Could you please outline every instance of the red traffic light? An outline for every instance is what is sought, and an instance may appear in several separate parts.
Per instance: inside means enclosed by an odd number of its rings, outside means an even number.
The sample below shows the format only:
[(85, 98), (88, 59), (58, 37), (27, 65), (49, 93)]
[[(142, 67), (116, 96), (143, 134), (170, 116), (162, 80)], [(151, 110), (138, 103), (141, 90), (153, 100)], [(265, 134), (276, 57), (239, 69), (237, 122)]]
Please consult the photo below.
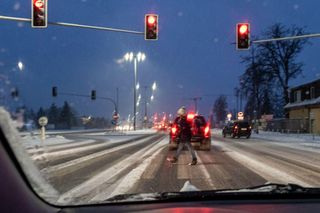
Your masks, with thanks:
[(146, 14), (145, 17), (145, 40), (157, 40), (158, 38), (158, 15), (154, 14)]
[(32, 27), (37, 28), (43, 28), (47, 27), (47, 0), (32, 0)]
[(236, 29), (236, 39), (237, 49), (242, 50), (244, 50), (249, 49), (250, 45), (250, 27), (249, 23), (238, 23)]
[(248, 29), (248, 25), (246, 24), (242, 24), (239, 28), (239, 32), (242, 34), (247, 33)]
[(148, 24), (152, 25), (153, 24), (155, 23), (156, 19), (154, 16), (148, 16)]
[(44, 8), (45, 2), (44, 4), (44, 0), (33, 0), (33, 3), (35, 7), (40, 8)]

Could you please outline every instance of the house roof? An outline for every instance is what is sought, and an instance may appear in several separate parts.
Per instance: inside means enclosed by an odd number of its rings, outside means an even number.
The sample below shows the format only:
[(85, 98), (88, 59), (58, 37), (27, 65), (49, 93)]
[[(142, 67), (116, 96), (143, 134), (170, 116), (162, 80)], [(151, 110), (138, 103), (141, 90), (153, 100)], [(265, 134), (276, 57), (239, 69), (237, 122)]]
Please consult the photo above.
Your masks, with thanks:
[(287, 105), (286, 104), (284, 108), (287, 109), (297, 107), (301, 107), (315, 105), (320, 104), (320, 97), (317, 97), (319, 98), (305, 100), (301, 102), (289, 103)]
[(291, 90), (299, 88), (304, 86), (308, 86), (307, 85), (315, 83), (319, 81), (320, 83), (320, 79), (315, 79), (317, 80), (313, 80), (309, 82), (298, 85), (291, 87), (290, 88)]

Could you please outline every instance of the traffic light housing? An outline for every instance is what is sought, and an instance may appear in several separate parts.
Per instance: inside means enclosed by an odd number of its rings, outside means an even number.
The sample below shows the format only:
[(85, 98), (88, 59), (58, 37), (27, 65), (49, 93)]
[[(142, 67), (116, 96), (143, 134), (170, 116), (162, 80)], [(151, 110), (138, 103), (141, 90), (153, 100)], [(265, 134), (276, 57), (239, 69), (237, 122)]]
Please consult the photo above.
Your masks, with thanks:
[(96, 90), (92, 90), (91, 93), (91, 100), (96, 100)]
[(158, 40), (158, 15), (154, 14), (146, 14), (145, 17), (145, 40)]
[(55, 97), (58, 95), (57, 88), (58, 87), (52, 87), (52, 96)]
[(237, 48), (239, 50), (245, 50), (249, 49), (250, 45), (250, 24), (248, 23), (238, 23), (237, 26), (236, 30), (237, 40), (236, 38)]
[(47, 7), (48, 3), (47, 0), (31, 0), (32, 4), (32, 27), (35, 28), (46, 28), (47, 26)]
[(15, 89), (12, 89), (11, 94), (12, 98), (18, 98), (19, 96), (19, 92), (17, 88), (13, 88)]

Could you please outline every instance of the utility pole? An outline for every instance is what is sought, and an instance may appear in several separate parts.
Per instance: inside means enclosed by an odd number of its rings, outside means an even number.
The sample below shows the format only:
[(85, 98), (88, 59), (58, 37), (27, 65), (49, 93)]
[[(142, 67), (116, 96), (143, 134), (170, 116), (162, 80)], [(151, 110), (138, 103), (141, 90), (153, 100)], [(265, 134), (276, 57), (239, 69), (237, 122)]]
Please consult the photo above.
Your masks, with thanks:
[(195, 113), (198, 113), (198, 101), (202, 99), (202, 97), (194, 97), (190, 99), (194, 101), (195, 110)]

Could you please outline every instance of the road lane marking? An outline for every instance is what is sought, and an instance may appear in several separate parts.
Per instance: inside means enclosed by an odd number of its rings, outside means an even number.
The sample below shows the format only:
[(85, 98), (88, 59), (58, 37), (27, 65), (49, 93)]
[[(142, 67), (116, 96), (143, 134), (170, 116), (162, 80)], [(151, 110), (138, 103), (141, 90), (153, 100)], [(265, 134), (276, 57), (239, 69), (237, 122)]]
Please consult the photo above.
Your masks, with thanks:
[(58, 202), (59, 203), (70, 203), (75, 197), (75, 199), (80, 198), (86, 195), (86, 199), (90, 197), (90, 193), (97, 189), (98, 189), (99, 191), (95, 191), (94, 194), (99, 193), (100, 190), (99, 190), (99, 186), (101, 186), (106, 183), (111, 179), (115, 177), (126, 169), (130, 166), (138, 162), (145, 153), (150, 149), (155, 146), (155, 143), (159, 143), (158, 139), (157, 142), (152, 143), (146, 147), (137, 152), (121, 161), (115, 165), (103, 171), (86, 181), (80, 184), (68, 191), (64, 193), (59, 197)]
[[(147, 156), (148, 156), (140, 165), (134, 169), (124, 177), (124, 178), (113, 191), (111, 194), (102, 193), (98, 194), (89, 201), (93, 201), (91, 202), (103, 201), (114, 196), (121, 194), (126, 194), (139, 180), (150, 164), (161, 151), (165, 148), (168, 143), (168, 141), (166, 138), (161, 141), (155, 145), (142, 156), (142, 158), (143, 158)], [(153, 154), (150, 156), (147, 155)]]
[(50, 158), (50, 160), (55, 160), (55, 158), (60, 158), (63, 156), (68, 156), (71, 154), (75, 154), (79, 152), (82, 152), (92, 150), (109, 146), (111, 144), (121, 143), (121, 142), (125, 143), (129, 141), (134, 140), (136, 139), (137, 141), (143, 139), (153, 137), (151, 136), (153, 135), (140, 138), (142, 137), (136, 137), (138, 138), (133, 137), (133, 138), (129, 140), (127, 139), (120, 141), (110, 141), (106, 140), (106, 143), (92, 144), (94, 145), (89, 146), (81, 147), (73, 149), (62, 150), (54, 152), (47, 153), (47, 152), (37, 155), (32, 156), (33, 160), (41, 160)]
[(190, 169), (188, 163), (192, 162), (191, 161), (191, 157), (189, 153), (189, 151), (182, 151), (179, 157), (177, 164), (174, 164), (174, 166), (177, 166), (177, 179), (188, 179), (190, 178), (190, 174), (189, 169)]
[(35, 148), (29, 149), (26, 151), (30, 154), (35, 154), (33, 155), (43, 152), (53, 152), (53, 150), (65, 148), (71, 148), (79, 146), (91, 144), (97, 141), (93, 140), (84, 140), (86, 141), (72, 142), (71, 142), (63, 144), (59, 144), (55, 145), (45, 146), (45, 148), (41, 147), (42, 148)]
[(217, 188), (213, 182), (212, 183), (212, 179), (207, 169), (203, 163), (203, 162), (199, 156), (197, 152), (196, 151), (196, 155), (198, 160), (198, 166), (201, 172), (202, 172), (205, 179), (209, 185), (211, 190), (214, 189), (216, 189)]
[(118, 146), (113, 148), (98, 152), (88, 155), (63, 163), (53, 166), (42, 169), (41, 172), (44, 172), (50, 174), (54, 174), (55, 176), (73, 172), (73, 171), (77, 170), (86, 166), (85, 162), (93, 159), (98, 158), (110, 153), (133, 146), (140, 145), (138, 144), (144, 143), (149, 140), (152, 136), (141, 140), (138, 142), (130, 143)]
[(269, 165), (264, 162), (262, 162), (251, 154), (247, 152), (245, 153), (237, 148), (231, 146), (226, 144), (227, 143), (223, 143), (221, 144), (216, 144), (216, 146), (218, 146), (224, 149), (225, 151), (227, 148), (227, 152), (225, 152), (227, 155), (244, 166), (253, 171), (270, 182), (283, 183), (292, 183), (300, 185), (306, 187), (312, 187), (309, 184), (299, 179), (292, 176), (285, 172), (273, 167)]

